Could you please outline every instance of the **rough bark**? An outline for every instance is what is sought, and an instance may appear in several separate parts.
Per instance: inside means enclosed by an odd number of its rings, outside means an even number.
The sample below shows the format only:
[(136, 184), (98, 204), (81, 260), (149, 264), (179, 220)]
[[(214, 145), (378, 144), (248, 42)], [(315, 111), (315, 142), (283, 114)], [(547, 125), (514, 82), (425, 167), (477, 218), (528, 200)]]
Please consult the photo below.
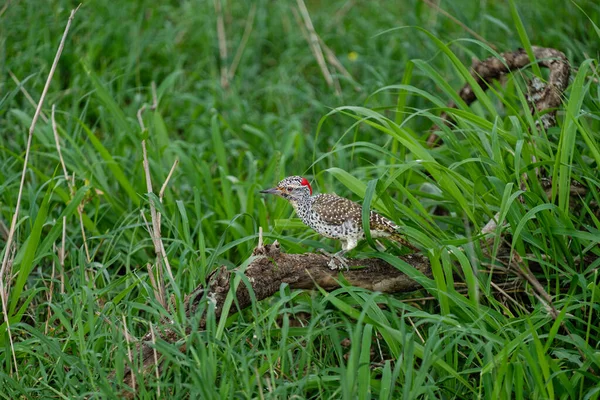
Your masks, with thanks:
[[(530, 83), (530, 100), (532, 104), (532, 112), (548, 111), (539, 119), (545, 129), (555, 124), (556, 108), (560, 106), (562, 94), (568, 86), (570, 73), (570, 66), (565, 54), (555, 49), (533, 46), (532, 49), (537, 63), (541, 66), (549, 69), (549, 78), (546, 84), (538, 80)], [(501, 59), (492, 57), (482, 61), (476, 60), (471, 67), (471, 74), (482, 89), (486, 91), (490, 83), (501, 78), (508, 73), (527, 67), (532, 64), (524, 48), (512, 52), (501, 53)], [(466, 84), (459, 92), (460, 97), (469, 105), (477, 99), (475, 93), (470, 85)], [(438, 144), (440, 139), (437, 135), (439, 127), (435, 126), (427, 141), (430, 146)], [(447, 125), (452, 124), (452, 118), (444, 111), (440, 116)], [(450, 102), (448, 108), (457, 108), (456, 103)]]
[[(380, 259), (348, 259), (349, 270), (331, 270), (328, 266), (330, 256), (312, 253), (298, 254), (281, 253), (279, 243), (256, 248), (253, 255), (257, 257), (251, 262), (246, 270), (245, 275), (251, 283), (254, 295), (257, 300), (261, 300), (271, 296), (279, 290), (282, 283), (287, 283), (293, 289), (313, 289), (318, 286), (326, 290), (330, 290), (340, 287), (339, 282), (340, 273), (353, 286), (386, 293), (406, 292), (418, 290), (421, 286), (394, 267)], [(200, 287), (184, 300), (188, 306), (188, 314), (192, 316), (196, 311), (198, 303), (207, 290), (216, 304), (215, 313), (219, 316), (221, 312), (221, 306), (230, 289), (230, 272), (222, 267), (210, 281), (209, 287), (205, 289)], [(399, 257), (404, 261), (427, 276), (431, 276), (430, 264), (427, 258), (418, 254)], [(236, 291), (236, 297), (240, 308), (244, 308), (250, 305), (251, 298), (246, 286), (241, 284)], [(352, 269), (352, 267), (362, 267), (359, 269)]]
[[(339, 281), (340, 275), (353, 286), (386, 293), (410, 292), (422, 288), (419, 284), (391, 265), (381, 259), (348, 259), (349, 270), (331, 270), (328, 266), (330, 256), (315, 253), (295, 254), (282, 253), (279, 245), (276, 241), (274, 244), (258, 247), (253, 252), (254, 260), (249, 264), (244, 273), (251, 285), (254, 298), (259, 301), (269, 297), (279, 291), (282, 283), (287, 283), (293, 289), (313, 289), (318, 286), (326, 290), (331, 290), (340, 287)], [(211, 276), (207, 287), (199, 286), (183, 300), (187, 317), (195, 315), (203, 302), (210, 301), (214, 304), (214, 313), (217, 319), (221, 316), (226, 298), (229, 292), (233, 272), (222, 267)], [(151, 332), (148, 332), (138, 345), (144, 373), (151, 373), (150, 369), (155, 367), (155, 363)], [(429, 260), (421, 254), (410, 254), (399, 258), (428, 277), (432, 277)], [(238, 309), (243, 309), (251, 305), (253, 298), (245, 285), (241, 282), (236, 291), (236, 301)], [(173, 344), (180, 339), (180, 334), (174, 330), (167, 327), (160, 333), (160, 339)], [(124, 383), (132, 388), (132, 370), (126, 369)], [(204, 329), (206, 325), (205, 315), (201, 317), (199, 329)], [(134, 392), (125, 392), (121, 394), (127, 398), (134, 398)], [(352, 269), (357, 266), (361, 269)]]

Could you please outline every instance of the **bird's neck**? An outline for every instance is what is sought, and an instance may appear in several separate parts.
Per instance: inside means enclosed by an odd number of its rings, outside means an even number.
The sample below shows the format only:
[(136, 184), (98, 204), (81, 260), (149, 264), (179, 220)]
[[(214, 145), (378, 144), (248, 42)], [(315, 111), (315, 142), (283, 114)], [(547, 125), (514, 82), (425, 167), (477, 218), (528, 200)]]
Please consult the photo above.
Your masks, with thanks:
[(299, 218), (304, 221), (309, 215), (312, 208), (312, 204), (313, 196), (307, 195), (296, 200), (290, 201), (295, 210)]

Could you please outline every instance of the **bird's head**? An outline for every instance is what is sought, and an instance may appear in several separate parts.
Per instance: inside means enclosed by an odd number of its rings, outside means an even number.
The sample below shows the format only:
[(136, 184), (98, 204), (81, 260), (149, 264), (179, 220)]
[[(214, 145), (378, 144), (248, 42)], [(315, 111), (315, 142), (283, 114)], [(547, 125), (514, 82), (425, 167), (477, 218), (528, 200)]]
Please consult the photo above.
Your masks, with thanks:
[(290, 202), (295, 203), (304, 198), (312, 196), (312, 189), (308, 180), (305, 178), (298, 176), (292, 176), (284, 179), (278, 183), (276, 187), (260, 191), (260, 193), (273, 194), (282, 197)]

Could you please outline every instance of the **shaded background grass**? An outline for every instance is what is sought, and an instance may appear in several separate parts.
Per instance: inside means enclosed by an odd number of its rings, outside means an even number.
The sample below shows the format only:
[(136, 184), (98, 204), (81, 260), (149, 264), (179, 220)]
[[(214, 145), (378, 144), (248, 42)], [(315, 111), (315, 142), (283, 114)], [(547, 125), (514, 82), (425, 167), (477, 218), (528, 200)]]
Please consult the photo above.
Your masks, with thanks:
[[(336, 245), (299, 226), (285, 202), (262, 199), (257, 192), (287, 175), (305, 174), (318, 192), (334, 191), (360, 201), (368, 189), (378, 192), (377, 208), (408, 228), (412, 238), (430, 247), (436, 283), (421, 295), (436, 300), (409, 304), (400, 296), (384, 296), (346, 287), (330, 295), (282, 289), (279, 295), (227, 320), (221, 329), (214, 320), (205, 331), (185, 335), (186, 351), (160, 343), (169, 363), (165, 376), (142, 387), (142, 394), (202, 397), (347, 397), (448, 397), (597, 398), (598, 345), (597, 264), (580, 265), (576, 258), (597, 253), (598, 216), (584, 207), (572, 215), (555, 209), (535, 180), (535, 166), (554, 172), (556, 160), (566, 152), (574, 178), (590, 187), (582, 204), (598, 203), (598, 93), (596, 63), (581, 68), (580, 82), (564, 97), (574, 115), (560, 114), (560, 125), (533, 142), (527, 132), (532, 123), (521, 100), (528, 72), (512, 75), (485, 99), (458, 116), (458, 126), (441, 149), (429, 150), (422, 145), (441, 108), (465, 81), (435, 38), (439, 38), (462, 63), (492, 55), (484, 42), (473, 40), (462, 26), (422, 1), (368, 3), (336, 1), (307, 3), (315, 29), (352, 75), (353, 82), (339, 75), (341, 94), (328, 87), (294, 17), (295, 3), (258, 1), (252, 31), (229, 89), (221, 88), (216, 16), (212, 2), (122, 2), (89, 1), (79, 10), (43, 109), (48, 118), (55, 103), (64, 159), (85, 202), (84, 221), (90, 255), (88, 261), (78, 220), (60, 165), (50, 124), (40, 123), (36, 129), (17, 233), (18, 249), (12, 269), (25, 290), (10, 292), (11, 318), (19, 375), (15, 374), (6, 329), (1, 326), (3, 397), (111, 396), (120, 386), (106, 375), (116, 367), (118, 377), (128, 357), (121, 316), (125, 315), (129, 331), (138, 338), (167, 314), (153, 299), (145, 264), (154, 262), (154, 249), (139, 210), (149, 216), (136, 111), (152, 101), (151, 82), (157, 82), (158, 109), (144, 113), (151, 170), (157, 192), (175, 159), (180, 160), (163, 202), (163, 238), (176, 279), (169, 288), (177, 302), (219, 265), (240, 266), (250, 254), (260, 225), (291, 253)], [(0, 62), (0, 222), (8, 225), (15, 207), (27, 132), (34, 110), (21, 91), (21, 87), (38, 100), (72, 3), (9, 2), (1, 17)], [(559, 323), (549, 317), (543, 305), (528, 290), (511, 295), (521, 306), (494, 295), (486, 274), (475, 274), (465, 295), (452, 290), (452, 274), (488, 268), (477, 244), (466, 255), (451, 246), (465, 244), (498, 211), (504, 212), (519, 255), (543, 263), (539, 273), (563, 314)], [(600, 36), (591, 21), (600, 21), (600, 6), (590, 2), (535, 1), (516, 5), (530, 43), (562, 50), (577, 69), (587, 58), (598, 58)], [(452, 2), (439, 5), (502, 52), (523, 46), (508, 4), (500, 2)], [(223, 3), (230, 64), (239, 45), (252, 6), (239, 2)], [(52, 276), (52, 266), (60, 270), (54, 243), (60, 247), (62, 215), (67, 215), (64, 284)], [(523, 204), (516, 199), (523, 171), (531, 176)], [(568, 122), (575, 120), (582, 126), (571, 149), (559, 140), (578, 130)], [(170, 316), (182, 330), (195, 324), (176, 312)], [(572, 335), (558, 328), (565, 317)], [(378, 178), (379, 187), (365, 185)]]

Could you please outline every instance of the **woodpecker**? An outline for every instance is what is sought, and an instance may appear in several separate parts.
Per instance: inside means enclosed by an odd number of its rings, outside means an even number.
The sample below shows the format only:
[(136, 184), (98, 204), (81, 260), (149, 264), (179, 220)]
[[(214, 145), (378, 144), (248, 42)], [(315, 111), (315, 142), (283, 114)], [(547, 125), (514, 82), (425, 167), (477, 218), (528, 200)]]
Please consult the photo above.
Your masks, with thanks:
[[(265, 194), (272, 194), (282, 197), (291, 203), (302, 222), (323, 236), (341, 240), (342, 250), (333, 255), (329, 265), (332, 270), (341, 267), (332, 260), (336, 258), (343, 267), (347, 266), (342, 256), (357, 246), (359, 240), (365, 239), (365, 235), (362, 224), (362, 205), (334, 194), (324, 194), (312, 195), (312, 189), (308, 179), (298, 176), (290, 176), (279, 182), (276, 187), (260, 191)], [(400, 227), (390, 220), (371, 210), (369, 220), (371, 237), (376, 238), (383, 237), (397, 242), (415, 251), (419, 250), (397, 232)]]

